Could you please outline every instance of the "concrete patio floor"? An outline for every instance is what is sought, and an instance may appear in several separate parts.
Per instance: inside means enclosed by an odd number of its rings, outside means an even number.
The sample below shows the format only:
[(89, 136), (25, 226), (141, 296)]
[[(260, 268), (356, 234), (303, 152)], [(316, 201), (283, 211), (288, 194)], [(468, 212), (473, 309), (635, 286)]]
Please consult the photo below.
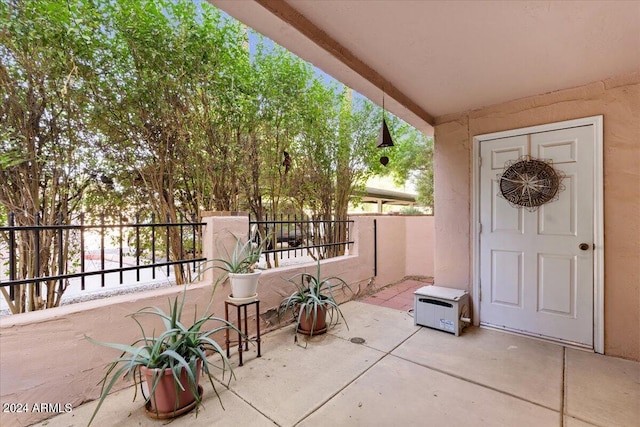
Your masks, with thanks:
[[(349, 326), (341, 324), (324, 335), (310, 338), (306, 349), (294, 344), (292, 325), (262, 336), (262, 358), (256, 358), (255, 348), (244, 354), (244, 366), (234, 368), (235, 377), (228, 388), (216, 383), (225, 411), (221, 408), (209, 383), (204, 384), (204, 406), (197, 415), (193, 412), (172, 421), (154, 421), (145, 416), (140, 397), (133, 403), (133, 389), (129, 388), (110, 395), (93, 422), (94, 426), (148, 426), (169, 424), (176, 426), (467, 426), (638, 426), (640, 422), (640, 364), (587, 352), (533, 339), (481, 328), (467, 328), (460, 337), (414, 325), (411, 313), (406, 310), (385, 306), (384, 302), (394, 299), (396, 305), (422, 283), (415, 282), (385, 293), (371, 304), (371, 297), (341, 305)], [(92, 402), (36, 425), (51, 427), (86, 426), (96, 405)], [(350, 342), (353, 337), (364, 338), (363, 345)], [(237, 364), (237, 356), (232, 354), (232, 361)]]

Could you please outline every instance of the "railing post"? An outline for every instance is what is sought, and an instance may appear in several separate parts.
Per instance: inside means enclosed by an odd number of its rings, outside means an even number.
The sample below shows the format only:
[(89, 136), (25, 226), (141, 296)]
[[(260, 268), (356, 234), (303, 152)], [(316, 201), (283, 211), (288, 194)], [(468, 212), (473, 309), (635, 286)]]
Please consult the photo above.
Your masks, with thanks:
[[(119, 227), (118, 225), (119, 231), (119, 268), (123, 268), (123, 219), (121, 211), (119, 214)], [(123, 271), (119, 271), (119, 284), (123, 284), (124, 280), (123, 279)]]
[[(192, 216), (192, 255), (193, 259), (197, 258), (196, 257), (197, 247), (197, 243), (196, 238), (197, 240), (196, 231), (196, 217), (194, 213)], [(193, 270), (192, 270), (195, 274), (196, 270), (196, 262), (194, 261), (193, 264)]]
[[(101, 266), (101, 270), (104, 271), (105, 269), (105, 240), (104, 236), (105, 232), (105, 226), (104, 211), (100, 216), (100, 237), (101, 241), (100, 250)], [(103, 272), (101, 275), (101, 287), (105, 287), (105, 275)]]
[[(151, 253), (152, 259), (152, 264), (155, 264), (156, 248), (155, 237), (156, 239), (156, 226), (155, 213), (152, 212), (151, 217), (151, 224), (152, 222), (151, 231), (151, 241), (152, 249), (151, 248), (152, 255)], [(156, 279), (156, 269), (155, 266), (152, 270), (152, 279)]]
[[(35, 259), (35, 277), (40, 277), (40, 231), (37, 227), (34, 231), (35, 233), (35, 237), (34, 241), (35, 251), (34, 255)], [(41, 282), (34, 282), (36, 296), (41, 297)], [(34, 216), (35, 218), (35, 223), (36, 227), (40, 226), (40, 215), (37, 211)]]
[[(63, 239), (62, 218), (63, 218), (61, 212), (58, 215), (58, 225), (60, 226), (58, 229), (58, 274), (60, 275), (64, 274), (64, 266), (63, 249), (64, 251), (63, 243)], [(64, 291), (63, 284), (63, 280), (61, 277), (58, 282), (58, 290), (61, 296)]]
[[(135, 217), (136, 243), (136, 266), (140, 266), (140, 225), (141, 227), (139, 212), (137, 212)], [(140, 283), (140, 269), (136, 269), (136, 281)]]
[(184, 241), (183, 243), (184, 236), (184, 232), (183, 227), (184, 217), (182, 213), (180, 213), (179, 218), (179, 223), (180, 247), (180, 259), (184, 259)]
[[(287, 217), (287, 239), (289, 239), (287, 242), (287, 246), (289, 246), (290, 239), (291, 233), (291, 224), (290, 215), (288, 212)], [(289, 260), (290, 256), (290, 251), (287, 251), (287, 257)]]
[[(167, 222), (166, 231), (166, 261), (169, 262), (170, 260), (170, 226), (168, 225), (170, 222), (170, 218), (169, 214), (166, 214), (166, 224)], [(167, 265), (167, 277), (171, 276), (170, 275), (170, 267), (171, 266)]]
[[(9, 233), (9, 276), (11, 281), (16, 280), (16, 271), (15, 238), (15, 230), (12, 228), (15, 227), (15, 216), (14, 212), (10, 212), (8, 216), (8, 224), (10, 228)], [(11, 285), (9, 290), (10, 296), (11, 301), (15, 301), (15, 285)]]
[[(177, 217), (179, 225), (179, 259), (184, 259), (184, 242), (183, 227), (184, 217), (181, 211)], [(173, 267), (175, 268), (179, 268), (182, 279), (184, 285), (186, 278), (185, 270), (184, 265), (180, 264)]]
[[(81, 273), (85, 273), (85, 253), (84, 230), (84, 213), (81, 213), (80, 216), (80, 259)], [(84, 274), (81, 278), (81, 290), (85, 290), (85, 277)]]

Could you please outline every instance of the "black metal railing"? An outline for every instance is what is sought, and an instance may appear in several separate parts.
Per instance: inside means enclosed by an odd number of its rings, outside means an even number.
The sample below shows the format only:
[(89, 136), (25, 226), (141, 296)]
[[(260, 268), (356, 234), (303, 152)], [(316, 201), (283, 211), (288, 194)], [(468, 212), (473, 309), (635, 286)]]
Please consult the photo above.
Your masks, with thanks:
[[(7, 258), (8, 274), (0, 274), (0, 287), (9, 287), (10, 300), (15, 301), (15, 286), (30, 284), (35, 286), (35, 295), (40, 297), (42, 282), (57, 283), (60, 295), (67, 288), (69, 279), (80, 278), (80, 290), (85, 290), (85, 279), (90, 276), (101, 276), (100, 288), (106, 287), (106, 275), (117, 273), (119, 277), (116, 281), (123, 285), (125, 271), (135, 271), (137, 283), (141, 280), (140, 271), (151, 268), (152, 279), (156, 279), (156, 269), (166, 267), (166, 276), (171, 276), (171, 266), (192, 264), (194, 274), (199, 263), (206, 260), (202, 256), (201, 222), (188, 221), (181, 217), (178, 222), (170, 222), (169, 217), (163, 222), (157, 222), (152, 214), (149, 222), (141, 222), (137, 215), (134, 223), (128, 223), (120, 216), (118, 224), (106, 224), (104, 215), (100, 216), (99, 224), (85, 224), (83, 214), (79, 215), (75, 224), (61, 224), (60, 218), (54, 225), (41, 224), (39, 215), (35, 213), (33, 225), (16, 225), (15, 214), (8, 213), (8, 226), (0, 226), (0, 255)], [(86, 270), (86, 259), (98, 260), (101, 266), (94, 270)], [(49, 254), (47, 265), (43, 265), (42, 257), (45, 252)], [(133, 258), (132, 265), (125, 265), (125, 257)], [(106, 238), (116, 244), (107, 249)], [(46, 273), (53, 270), (54, 263), (57, 270), (54, 275)], [(107, 268), (107, 262), (118, 266)], [(31, 268), (24, 269), (24, 264), (30, 264)]]
[(354, 243), (352, 235), (352, 225), (354, 221), (349, 219), (316, 219), (303, 216), (282, 214), (274, 217), (265, 216), (265, 220), (257, 220), (249, 218), (249, 237), (257, 242), (266, 239), (263, 251), (267, 260), (267, 265), (272, 266), (268, 260), (301, 257), (308, 257), (313, 260), (325, 259), (343, 255), (349, 250)]

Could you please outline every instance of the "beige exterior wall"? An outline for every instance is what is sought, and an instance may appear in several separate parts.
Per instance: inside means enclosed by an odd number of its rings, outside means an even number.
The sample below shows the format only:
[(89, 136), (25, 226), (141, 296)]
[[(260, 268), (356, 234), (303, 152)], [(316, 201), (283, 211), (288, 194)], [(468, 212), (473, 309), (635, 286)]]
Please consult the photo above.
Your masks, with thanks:
[[(377, 274), (373, 286), (377, 288), (396, 282), (408, 276), (434, 277), (434, 216), (426, 216), (366, 215), (368, 216), (357, 216), (357, 223), (366, 218), (372, 228), (370, 233), (373, 233), (373, 220), (377, 231)], [(360, 251), (369, 253), (374, 256), (373, 244), (369, 246), (358, 245)]]
[(436, 215), (435, 234), (435, 275), (438, 285), (463, 288), (471, 291), (472, 276), (471, 195), (472, 153), (472, 138), (478, 135), (599, 115), (604, 115), (604, 209), (605, 265), (604, 299), (605, 309), (605, 354), (640, 360), (640, 263), (640, 72), (630, 75), (594, 83), (581, 87), (514, 101), (469, 112), (436, 118), (434, 155)]
[[(168, 299), (181, 295), (184, 287), (173, 287), (69, 305), (47, 310), (0, 318), (0, 353), (1, 365), (0, 402), (29, 403), (44, 402), (77, 405), (98, 398), (100, 389), (97, 384), (104, 372), (104, 366), (119, 355), (117, 351), (93, 345), (84, 339), (85, 335), (100, 341), (130, 343), (138, 337), (139, 331), (134, 321), (126, 316), (144, 307), (153, 306), (168, 308)], [(356, 217), (353, 232), (355, 244), (349, 256), (322, 261), (322, 276), (340, 276), (351, 285), (354, 292), (363, 292), (401, 280), (407, 273), (405, 269), (404, 244), (409, 238), (404, 217)], [(278, 327), (273, 311), (283, 297), (294, 289), (283, 279), (303, 271), (315, 273), (316, 265), (290, 266), (262, 272), (258, 290), (261, 302), (261, 332)], [(202, 282), (189, 285), (183, 317), (187, 319), (193, 318), (196, 305), (200, 316), (213, 296), (212, 313), (224, 318), (224, 300), (230, 292), (228, 283), (219, 284), (213, 295), (214, 274), (207, 274)], [(219, 256), (215, 248), (235, 242), (232, 235), (245, 235), (248, 228), (247, 217), (205, 217), (206, 226), (204, 231), (205, 255), (210, 259)], [(55, 415), (51, 413), (26, 413), (16, 414), (2, 413), (2, 426), (25, 426)], [(373, 232), (374, 219), (380, 220), (383, 239), (378, 239), (379, 257), (386, 259), (379, 268), (380, 275), (373, 280), (374, 251)], [(411, 219), (412, 227), (428, 227), (432, 218), (422, 216), (423, 220)], [(419, 248), (420, 241), (410, 244), (421, 257), (430, 252)], [(262, 352), (267, 355), (270, 349), (263, 345)], [(417, 230), (416, 235), (433, 235)], [(346, 294), (341, 299), (351, 299), (354, 295)], [(116, 389), (130, 385), (123, 382)], [(222, 335), (216, 341), (223, 343)], [(425, 248), (429, 242), (421, 242)], [(250, 320), (250, 327), (256, 324)]]
[(404, 275), (406, 254), (406, 223), (402, 217), (383, 216), (379, 216), (375, 218), (377, 225), (377, 271), (376, 284), (386, 284), (395, 282)]
[(405, 276), (425, 276), (434, 277), (434, 216), (409, 216), (405, 218), (406, 224), (406, 259)]

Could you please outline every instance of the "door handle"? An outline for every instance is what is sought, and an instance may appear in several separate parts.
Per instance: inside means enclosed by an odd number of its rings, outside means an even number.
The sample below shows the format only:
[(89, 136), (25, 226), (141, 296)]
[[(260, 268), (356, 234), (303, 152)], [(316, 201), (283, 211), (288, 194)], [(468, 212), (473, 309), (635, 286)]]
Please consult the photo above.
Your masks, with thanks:
[(589, 244), (585, 243), (581, 243), (580, 245), (579, 243), (579, 249), (585, 251), (589, 249)]

